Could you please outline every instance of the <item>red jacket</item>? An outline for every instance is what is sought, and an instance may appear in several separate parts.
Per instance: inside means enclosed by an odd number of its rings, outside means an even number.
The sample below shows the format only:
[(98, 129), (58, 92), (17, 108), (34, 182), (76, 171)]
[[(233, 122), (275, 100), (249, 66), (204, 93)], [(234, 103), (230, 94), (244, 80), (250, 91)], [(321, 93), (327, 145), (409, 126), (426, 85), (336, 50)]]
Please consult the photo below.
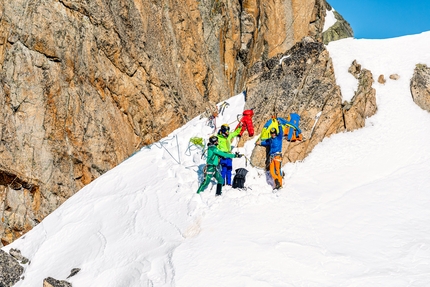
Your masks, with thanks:
[(237, 127), (242, 124), (242, 126), (239, 136), (242, 136), (245, 130), (247, 130), (250, 137), (252, 137), (254, 134), (254, 129), (252, 119), (253, 114), (254, 116), (253, 110), (246, 110), (243, 112), (243, 116), (240, 121)]

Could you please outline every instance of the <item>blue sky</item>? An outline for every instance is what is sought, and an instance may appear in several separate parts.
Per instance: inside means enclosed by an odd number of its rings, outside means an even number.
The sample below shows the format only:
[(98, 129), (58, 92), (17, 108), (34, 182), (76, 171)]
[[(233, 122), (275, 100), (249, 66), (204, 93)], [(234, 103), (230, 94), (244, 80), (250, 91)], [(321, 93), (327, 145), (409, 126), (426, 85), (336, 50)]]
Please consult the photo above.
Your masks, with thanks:
[(430, 31), (430, 0), (355, 0), (327, 0), (327, 2), (349, 22), (354, 32), (354, 38), (379, 39), (390, 38), (414, 34), (418, 34), (425, 31)]

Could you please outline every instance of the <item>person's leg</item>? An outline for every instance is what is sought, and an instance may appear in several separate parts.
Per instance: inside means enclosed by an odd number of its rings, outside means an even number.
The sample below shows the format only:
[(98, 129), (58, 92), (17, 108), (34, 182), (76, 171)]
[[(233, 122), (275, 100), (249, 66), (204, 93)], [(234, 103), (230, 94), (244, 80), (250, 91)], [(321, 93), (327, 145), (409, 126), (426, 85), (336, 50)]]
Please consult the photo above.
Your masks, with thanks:
[(274, 178), (276, 186), (276, 188), (281, 188), (282, 186), (282, 179), (281, 168), (281, 164), (282, 160), (280, 156), (275, 156), (273, 160), (274, 164), (274, 172), (275, 176)]
[(218, 196), (222, 194), (222, 188), (224, 181), (224, 179), (218, 170), (216, 168), (214, 176), (217, 181), (217, 185), (216, 196)]
[(205, 178), (201, 185), (199, 187), (197, 191), (197, 193), (203, 192), (208, 186), (211, 180), (211, 179), (214, 175), (215, 171), (215, 167), (211, 166), (207, 166), (207, 168)]
[(222, 186), (224, 185), (220, 184), (217, 184), (217, 186), (216, 195), (214, 196), (218, 196), (222, 195)]
[(225, 185), (226, 183), (227, 171), (228, 167), (228, 163), (227, 159), (222, 159), (220, 160), (221, 170), (221, 175), (223, 179), (222, 184)]
[(270, 164), (270, 173), (273, 179), (275, 184), (275, 188), (279, 188), (282, 187), (282, 177), (280, 173), (281, 159), (281, 157), (279, 156), (274, 156), (271, 161)]
[[(275, 183), (276, 178), (275, 169), (275, 162), (273, 158), (272, 158), (269, 165), (269, 170), (273, 180)], [(276, 186), (276, 183), (275, 184)]]
[(231, 158), (227, 158), (226, 160), (225, 158), (226, 166), (225, 183), (225, 184), (230, 185), (231, 185), (232, 167), (232, 160)]
[(212, 175), (209, 175), (207, 174), (204, 180), (200, 186), (199, 187), (197, 191), (197, 193), (203, 192), (208, 186), (211, 180)]

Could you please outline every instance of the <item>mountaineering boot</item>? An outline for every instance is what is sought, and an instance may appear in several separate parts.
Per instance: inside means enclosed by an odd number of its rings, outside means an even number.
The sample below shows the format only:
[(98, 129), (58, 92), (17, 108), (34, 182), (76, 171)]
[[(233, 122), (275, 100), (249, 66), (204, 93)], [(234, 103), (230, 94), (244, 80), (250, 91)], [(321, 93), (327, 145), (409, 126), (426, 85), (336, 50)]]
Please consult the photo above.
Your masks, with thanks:
[(280, 189), (281, 187), (281, 186), (278, 179), (275, 179), (275, 189)]
[(221, 192), (222, 189), (222, 186), (224, 185), (221, 184), (217, 184), (216, 195), (216, 196), (220, 196), (222, 194), (222, 190)]

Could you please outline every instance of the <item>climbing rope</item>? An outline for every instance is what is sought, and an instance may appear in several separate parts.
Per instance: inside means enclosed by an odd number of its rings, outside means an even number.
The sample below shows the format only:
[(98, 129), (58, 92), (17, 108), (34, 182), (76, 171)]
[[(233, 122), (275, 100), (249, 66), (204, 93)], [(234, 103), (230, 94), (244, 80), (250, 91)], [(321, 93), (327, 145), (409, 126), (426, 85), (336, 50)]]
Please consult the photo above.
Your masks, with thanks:
[[(158, 144), (156, 143), (154, 143), (155, 146), (159, 148), (163, 148), (178, 164), (181, 164), (180, 154), (179, 147), (178, 139), (177, 135), (176, 135), (169, 139), (165, 139), (164, 141), (159, 141), (160, 147), (156, 145)], [(174, 139), (176, 139), (177, 150), (178, 158), (178, 159), (175, 158), (165, 146), (167, 144)]]
[(188, 146), (185, 152), (185, 155), (190, 156), (191, 156), (191, 152), (197, 150), (201, 150), (203, 151), (206, 145), (205, 139), (204, 141), (203, 138), (199, 137), (191, 137), (189, 141)]

